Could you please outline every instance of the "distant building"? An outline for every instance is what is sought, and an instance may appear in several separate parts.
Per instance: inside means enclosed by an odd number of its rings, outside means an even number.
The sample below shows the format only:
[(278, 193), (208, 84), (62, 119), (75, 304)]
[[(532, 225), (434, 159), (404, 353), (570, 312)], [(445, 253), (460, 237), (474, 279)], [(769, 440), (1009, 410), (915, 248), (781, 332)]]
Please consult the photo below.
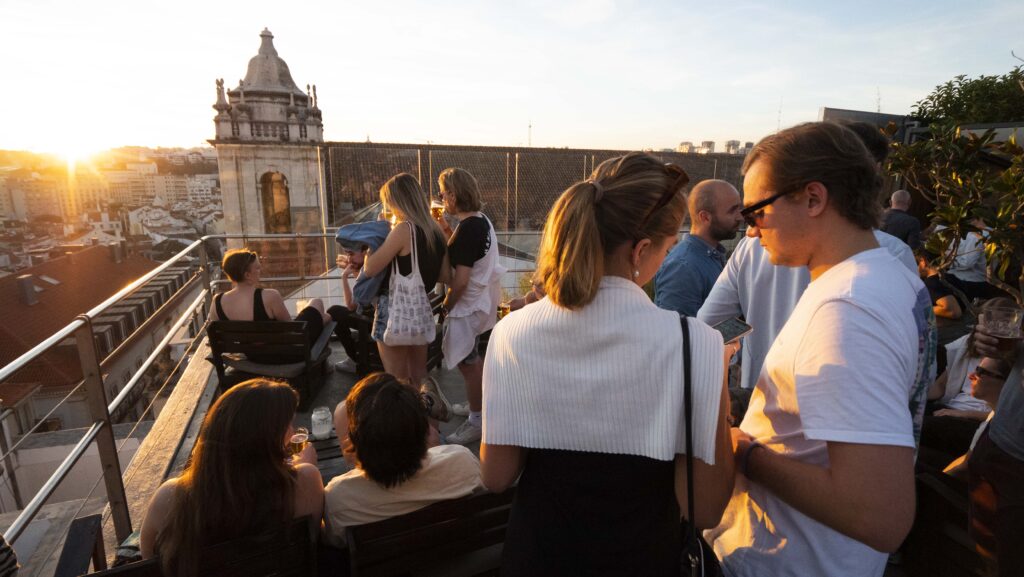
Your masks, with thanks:
[(215, 123), (215, 138), (209, 142), (216, 148), (225, 218), (225, 228), (228, 233), (271, 233), (320, 232), (322, 228), (321, 196), (324, 179), (320, 161), (318, 145), (323, 142), (322, 115), (317, 105), (316, 88), (304, 92), (297, 87), (284, 60), (280, 58), (273, 44), (273, 35), (266, 29), (260, 34), (261, 44), (258, 54), (250, 60), (245, 78), (236, 88), (225, 91), (223, 80), (218, 80)]
[(676, 148), (676, 152), (683, 153), (690, 153), (694, 152), (694, 146), (692, 142), (688, 141), (684, 141), (679, 143), (679, 144)]
[(741, 149), (740, 146), (740, 141), (736, 140), (730, 140), (725, 142), (725, 153), (730, 154), (739, 154)]
[(753, 142), (748, 141), (744, 143), (744, 145), (742, 153), (745, 155), (750, 153), (754, 146)]
[(699, 152), (705, 154), (710, 154), (715, 152), (715, 141), (702, 141)]

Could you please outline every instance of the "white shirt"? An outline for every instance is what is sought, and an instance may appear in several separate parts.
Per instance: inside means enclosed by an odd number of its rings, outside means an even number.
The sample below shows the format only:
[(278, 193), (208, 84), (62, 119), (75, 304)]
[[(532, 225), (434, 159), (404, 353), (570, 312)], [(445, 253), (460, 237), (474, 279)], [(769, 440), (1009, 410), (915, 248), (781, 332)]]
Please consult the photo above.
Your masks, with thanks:
[(974, 357), (968, 354), (967, 345), (969, 334), (962, 337), (945, 345), (947, 351), (946, 386), (941, 402), (945, 406), (952, 409), (989, 412), (991, 408), (983, 401), (976, 398), (971, 394), (970, 373), (974, 371), (980, 363), (982, 357)]
[[(827, 441), (915, 447), (915, 421), (924, 393), (924, 384), (919, 382), (920, 346), (929, 328), (925, 322), (928, 305), (924, 284), (882, 248), (861, 252), (833, 267), (809, 285), (769, 351), (741, 429), (777, 453), (820, 467), (828, 467)], [(738, 475), (734, 492), (720, 525), (706, 534), (729, 575), (882, 575), (887, 556), (804, 515), (760, 485)]]
[(422, 467), (414, 476), (398, 486), (385, 488), (369, 478), (362, 469), (357, 468), (331, 480), (325, 488), (325, 534), (331, 545), (340, 546), (344, 543), (345, 528), (387, 519), (414, 511), (436, 502), (465, 496), (482, 487), (479, 462), (470, 450), (460, 445), (443, 445), (429, 448)]
[[(776, 266), (770, 262), (769, 256), (756, 238), (744, 237), (737, 245), (719, 278), (696, 316), (711, 326), (728, 319), (742, 315), (753, 328), (753, 332), (743, 339), (741, 384), (742, 388), (752, 388), (756, 382), (769, 349), (793, 310), (811, 279), (806, 267)], [(918, 269), (911, 249), (900, 239), (876, 229), (875, 239), (916, 276)]]
[(947, 272), (965, 282), (986, 282), (987, 262), (984, 253), (984, 244), (980, 235), (975, 232), (970, 232), (958, 245), (956, 256), (952, 265)]
[[(656, 307), (640, 286), (624, 278), (605, 276), (593, 301), (577, 311), (562, 308), (546, 298), (509, 314), (496, 324), (489, 342), (483, 374), (483, 439), (487, 444), (642, 456), (665, 461), (685, 452), (685, 426), (681, 324), (679, 314)], [(692, 357), (694, 457), (714, 465), (715, 436), (723, 382), (723, 347), (721, 334), (692, 317), (689, 321)]]

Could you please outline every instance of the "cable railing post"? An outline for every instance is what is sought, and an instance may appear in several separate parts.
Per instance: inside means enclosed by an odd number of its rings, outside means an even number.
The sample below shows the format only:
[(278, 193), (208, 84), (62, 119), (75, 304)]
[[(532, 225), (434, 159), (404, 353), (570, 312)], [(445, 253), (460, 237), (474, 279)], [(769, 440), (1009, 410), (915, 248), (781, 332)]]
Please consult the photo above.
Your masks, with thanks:
[(24, 504), (22, 498), (13, 462), (12, 456), (9, 452), (9, 446), (7, 434), (6, 419), (0, 418), (0, 451), (5, 455), (4, 460), (4, 467), (10, 483), (12, 493), (15, 503), (17, 509), (20, 510), (24, 508)]
[(91, 417), (94, 421), (102, 421), (103, 425), (96, 438), (96, 442), (108, 500), (118, 542), (124, 541), (132, 532), (132, 528), (117, 450), (109, 412), (101, 369), (93, 337), (90, 319), (86, 315), (78, 317), (86, 322), (75, 333), (75, 339), (81, 365), (87, 404)]

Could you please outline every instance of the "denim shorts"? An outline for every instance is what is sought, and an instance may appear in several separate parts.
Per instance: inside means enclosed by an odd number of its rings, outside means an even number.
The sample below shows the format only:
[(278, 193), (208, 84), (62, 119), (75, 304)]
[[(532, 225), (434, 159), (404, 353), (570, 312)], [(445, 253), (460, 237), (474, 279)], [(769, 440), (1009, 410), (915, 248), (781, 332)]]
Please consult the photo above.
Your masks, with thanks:
[(389, 309), (389, 297), (385, 294), (378, 297), (376, 309), (371, 332), (371, 338), (377, 342), (384, 342), (384, 335), (387, 325)]

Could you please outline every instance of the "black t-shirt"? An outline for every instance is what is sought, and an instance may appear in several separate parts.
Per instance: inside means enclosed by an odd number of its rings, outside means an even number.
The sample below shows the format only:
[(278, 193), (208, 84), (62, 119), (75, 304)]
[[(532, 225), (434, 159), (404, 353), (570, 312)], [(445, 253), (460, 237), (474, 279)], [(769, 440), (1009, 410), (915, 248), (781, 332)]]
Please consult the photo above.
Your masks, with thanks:
[(527, 455), (508, 523), (501, 574), (510, 577), (534, 577), (575, 575), (600, 576), (638, 575), (678, 577), (680, 556), (680, 513), (674, 490), (674, 463), (639, 456), (531, 448)]
[(472, 216), (460, 222), (449, 241), (448, 246), (449, 259), (452, 267), (460, 265), (470, 267), (477, 261), (483, 258), (490, 249), (490, 226), (485, 218), (478, 216)]
[(938, 275), (931, 275), (926, 278), (923, 281), (929, 293), (933, 306), (941, 299), (947, 296), (953, 296), (962, 309), (966, 307), (965, 303), (943, 282)]
[[(445, 249), (444, 244), (438, 243), (433, 252), (428, 249), (428, 239), (426, 234), (420, 227), (416, 226), (416, 248), (420, 274), (424, 284), (425, 291), (429, 293), (434, 289), (440, 275)], [(409, 255), (401, 256), (396, 256), (399, 272), (404, 275), (410, 274), (412, 270), (412, 256), (411, 251)], [(384, 275), (378, 295), (387, 295), (389, 288), (389, 282), (392, 268), (390, 263), (382, 273)]]

